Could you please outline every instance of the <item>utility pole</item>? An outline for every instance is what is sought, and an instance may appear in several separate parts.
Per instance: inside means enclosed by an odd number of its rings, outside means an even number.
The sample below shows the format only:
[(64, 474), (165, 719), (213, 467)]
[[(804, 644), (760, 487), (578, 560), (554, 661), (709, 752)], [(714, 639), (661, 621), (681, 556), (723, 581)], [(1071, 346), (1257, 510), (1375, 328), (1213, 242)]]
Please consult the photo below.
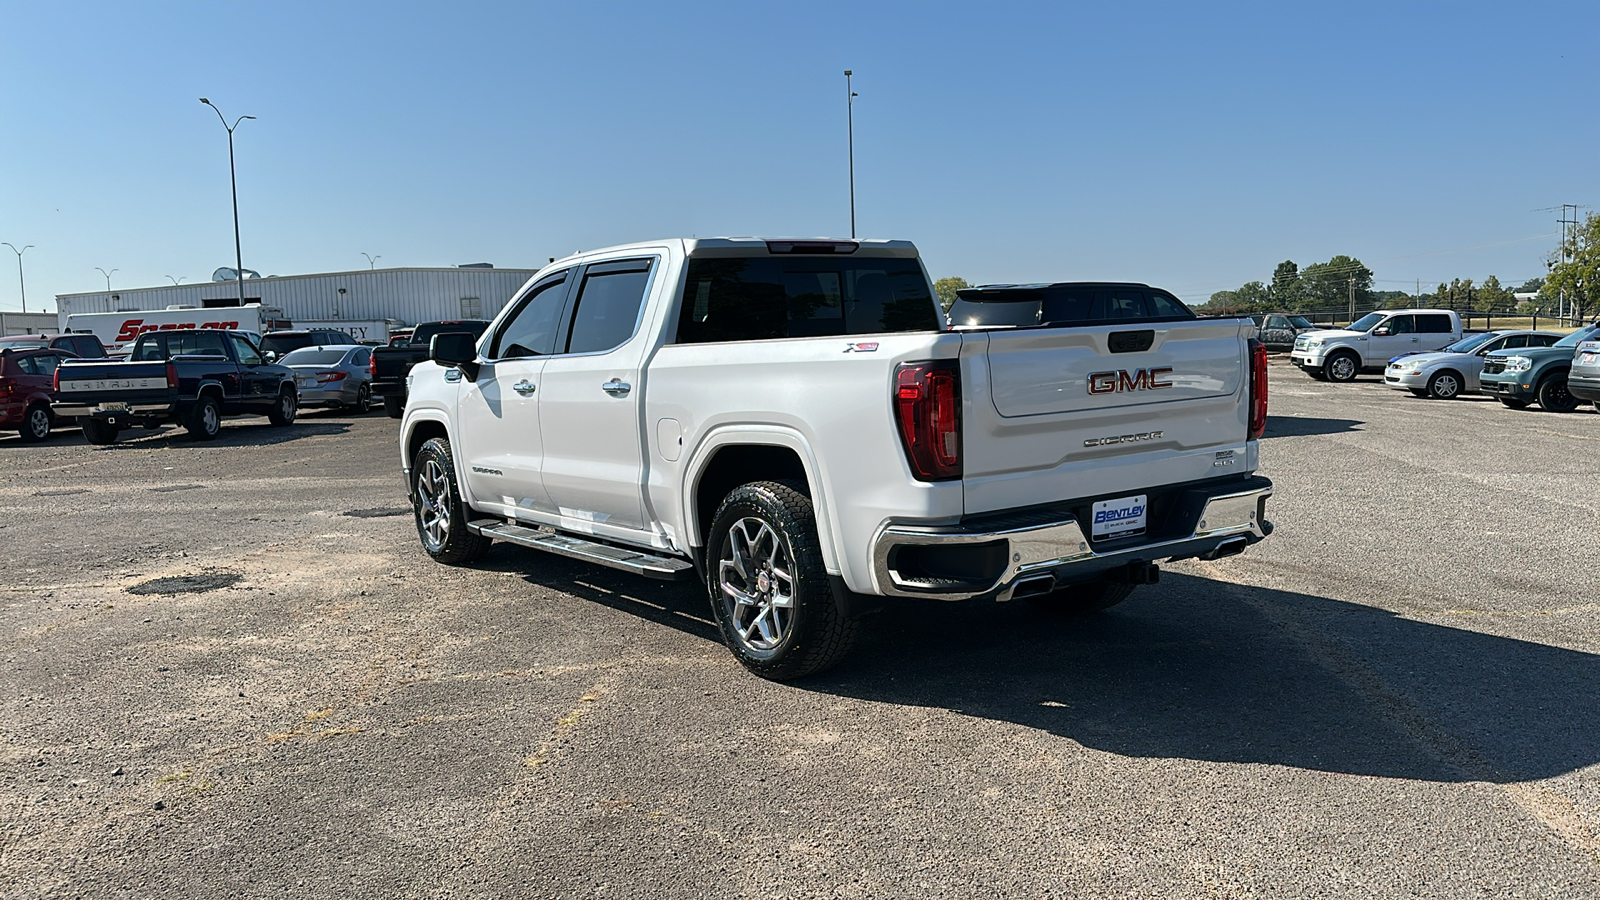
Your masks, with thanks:
[(1348, 281), (1349, 287), (1349, 321), (1354, 322), (1356, 318), (1355, 313), (1355, 303), (1354, 292), (1355, 280), (1354, 276), (1350, 276)]
[(851, 89), (851, 82), (852, 70), (843, 70), (847, 80), (847, 129), (849, 172), (849, 185), (851, 232), (851, 239), (856, 238), (856, 223), (853, 166), (853, 99), (858, 95)]
[(25, 251), (35, 245), (26, 245), (19, 250), (11, 243), (5, 241), (5, 246), (11, 248), (17, 255), (19, 271), (19, 286), (21, 293), (21, 310), (24, 314), (26, 310), (25, 279), (23, 272), (23, 265), (22, 256)]

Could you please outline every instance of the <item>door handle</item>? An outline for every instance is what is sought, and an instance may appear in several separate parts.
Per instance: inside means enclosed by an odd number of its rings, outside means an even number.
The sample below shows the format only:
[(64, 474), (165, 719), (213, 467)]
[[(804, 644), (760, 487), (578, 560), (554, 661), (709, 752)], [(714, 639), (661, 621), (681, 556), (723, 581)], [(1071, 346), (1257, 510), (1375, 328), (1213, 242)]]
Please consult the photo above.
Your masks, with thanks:
[(614, 378), (612, 380), (602, 385), (603, 390), (611, 396), (619, 397), (626, 396), (631, 390), (631, 385)]
[(1415, 343), (1419, 343), (1421, 338), (1417, 338), (1415, 337), (1411, 339), (1411, 342)]
[(513, 390), (522, 395), (527, 396), (536, 392), (536, 386), (525, 379), (513, 385)]

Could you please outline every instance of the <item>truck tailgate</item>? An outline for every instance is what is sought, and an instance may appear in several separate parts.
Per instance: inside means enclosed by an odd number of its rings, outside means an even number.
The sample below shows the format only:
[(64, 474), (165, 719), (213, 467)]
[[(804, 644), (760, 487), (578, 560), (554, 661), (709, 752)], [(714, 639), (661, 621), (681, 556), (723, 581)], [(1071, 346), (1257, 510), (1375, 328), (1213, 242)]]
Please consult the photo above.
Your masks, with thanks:
[(169, 392), (168, 367), (165, 361), (135, 362), (82, 362), (66, 361), (58, 367), (59, 387), (55, 397), (56, 401), (73, 403), (133, 400), (166, 397)]
[(968, 515), (1127, 492), (1245, 472), (1254, 469), (1254, 460), (1247, 460), (1248, 368), (1245, 328), (1239, 319), (1055, 328), (1032, 328), (966, 333), (962, 349), (964, 508)]

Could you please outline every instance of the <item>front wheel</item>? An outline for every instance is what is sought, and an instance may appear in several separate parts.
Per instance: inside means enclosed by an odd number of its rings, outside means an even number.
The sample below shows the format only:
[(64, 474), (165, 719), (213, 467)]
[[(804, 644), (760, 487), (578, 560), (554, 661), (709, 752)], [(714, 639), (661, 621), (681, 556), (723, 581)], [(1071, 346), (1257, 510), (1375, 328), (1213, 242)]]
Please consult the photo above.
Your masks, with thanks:
[(424, 444), (414, 459), (412, 493), (416, 526), (425, 551), (436, 561), (453, 565), (465, 564), (483, 556), (491, 546), (493, 540), (467, 530), (467, 509), (460, 499), (449, 441), (444, 438), (432, 438)]
[(385, 395), (382, 399), (385, 412), (388, 417), (396, 419), (402, 418), (404, 411), (404, 403), (401, 398), (389, 395)]
[(1034, 608), (1052, 615), (1086, 615), (1108, 609), (1123, 601), (1132, 593), (1135, 586), (1131, 583), (1109, 582), (1092, 582), (1087, 584), (1067, 585), (1048, 593), (1027, 598), (1027, 602)]
[(79, 422), (86, 440), (91, 444), (98, 445), (109, 445), (115, 442), (119, 432), (119, 428), (102, 420), (89, 417), (82, 417)]
[(1436, 399), (1454, 399), (1458, 397), (1462, 388), (1461, 377), (1451, 370), (1437, 373), (1428, 381), (1427, 394)]
[(835, 665), (846, 655), (856, 635), (857, 622), (840, 611), (824, 568), (811, 500), (795, 485), (783, 482), (753, 482), (729, 492), (714, 516), (708, 542), (707, 583), (714, 614), (726, 644), (740, 663), (757, 676), (782, 681), (815, 673)]
[(52, 424), (50, 411), (47, 405), (39, 403), (28, 408), (20, 432), (21, 441), (32, 443), (42, 442), (48, 438)]
[(1545, 378), (1539, 385), (1536, 398), (1543, 409), (1554, 412), (1569, 413), (1577, 410), (1578, 400), (1569, 392), (1565, 375), (1552, 375)]
[(296, 418), (298, 406), (297, 396), (294, 390), (289, 388), (284, 388), (268, 414), (269, 421), (273, 426), (284, 427), (292, 424)]
[(1345, 352), (1336, 354), (1327, 360), (1324, 367), (1325, 374), (1329, 381), (1344, 383), (1352, 381), (1360, 371), (1360, 359), (1352, 353)]

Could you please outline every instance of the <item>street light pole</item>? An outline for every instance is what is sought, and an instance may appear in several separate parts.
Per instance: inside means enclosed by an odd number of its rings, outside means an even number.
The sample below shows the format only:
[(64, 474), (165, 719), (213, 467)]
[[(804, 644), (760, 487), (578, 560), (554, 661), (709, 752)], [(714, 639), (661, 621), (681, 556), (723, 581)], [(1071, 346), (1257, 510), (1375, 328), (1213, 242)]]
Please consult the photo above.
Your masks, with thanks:
[(21, 310), (24, 314), (26, 310), (25, 279), (23, 272), (23, 265), (22, 256), (25, 251), (35, 245), (26, 245), (19, 250), (11, 243), (5, 241), (5, 246), (11, 248), (17, 255), (19, 270), (19, 286), (21, 293)]
[(236, 279), (238, 283), (238, 293), (239, 305), (243, 306), (245, 301), (244, 288), (244, 270), (242, 266), (242, 255), (240, 242), (235, 161), (233, 133), (243, 119), (254, 119), (254, 116), (240, 116), (230, 127), (219, 109), (206, 98), (202, 97), (199, 101), (215, 110), (228, 133), (230, 160), (230, 180), (232, 188), (233, 214), (236, 249)]
[(106, 277), (107, 291), (109, 293), (111, 289), (110, 282), (110, 275), (120, 270), (118, 268), (114, 268), (108, 272), (100, 267), (94, 267)]
[(847, 80), (847, 129), (849, 172), (850, 213), (851, 225), (851, 239), (856, 238), (856, 223), (853, 166), (853, 100), (857, 95), (851, 88), (851, 82), (852, 70), (843, 70)]
[(375, 260), (381, 257), (382, 254), (375, 256), (362, 252), (361, 254), (369, 260), (369, 270), (375, 268)]

